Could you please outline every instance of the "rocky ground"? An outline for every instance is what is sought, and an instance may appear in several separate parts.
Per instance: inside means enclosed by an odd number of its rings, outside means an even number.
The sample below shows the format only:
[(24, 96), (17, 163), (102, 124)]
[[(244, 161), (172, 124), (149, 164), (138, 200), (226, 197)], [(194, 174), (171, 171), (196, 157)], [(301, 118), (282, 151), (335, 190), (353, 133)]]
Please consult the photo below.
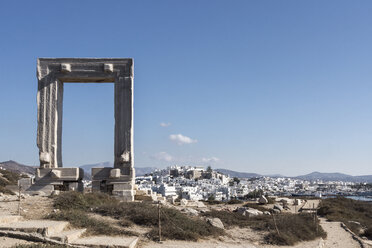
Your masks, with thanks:
[[(263, 245), (263, 239), (264, 233), (254, 231), (249, 228), (238, 228), (236, 227), (226, 230), (227, 235), (216, 239), (202, 240), (198, 242), (178, 241), (168, 240), (161, 243), (150, 241), (143, 234), (147, 232), (143, 227), (135, 226), (130, 228), (141, 235), (140, 240), (137, 247), (147, 248), (168, 247), (189, 248), (193, 247), (220, 248), (228, 247), (235, 248), (273, 248), (278, 246)], [(352, 238), (351, 234), (345, 231), (341, 226), (339, 222), (328, 222), (322, 218), (321, 225), (327, 233), (327, 237), (325, 240), (321, 239), (301, 243), (291, 247), (300, 248), (327, 247), (331, 248), (346, 247), (354, 248), (361, 247), (359, 243)], [(47, 214), (53, 212), (52, 199), (44, 196), (26, 196), (21, 199), (20, 211), (22, 216), (26, 219), (40, 219)], [(15, 196), (0, 196), (0, 215), (14, 215), (18, 214), (18, 198)], [(17, 244), (32, 244), (23, 240), (10, 238), (0, 237), (0, 247), (11, 247)], [(227, 209), (234, 210), (238, 205), (212, 205), (207, 208), (218, 209)], [(292, 206), (286, 211), (294, 213), (298, 211), (299, 206)], [(316, 200), (305, 203), (312, 207), (314, 205), (320, 203)], [(271, 205), (267, 205), (267, 208), (271, 208)]]

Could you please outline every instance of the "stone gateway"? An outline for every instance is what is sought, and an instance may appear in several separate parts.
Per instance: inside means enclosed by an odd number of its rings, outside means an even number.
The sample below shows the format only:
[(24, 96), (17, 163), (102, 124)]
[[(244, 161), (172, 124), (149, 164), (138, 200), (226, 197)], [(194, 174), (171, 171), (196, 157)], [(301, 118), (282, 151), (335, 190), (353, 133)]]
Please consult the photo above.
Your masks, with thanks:
[(65, 83), (85, 83), (89, 82), (100, 83), (114, 83), (115, 87), (114, 94), (115, 121), (114, 160), (114, 168), (92, 168), (92, 190), (106, 192), (133, 202), (134, 196), (134, 181), (135, 173), (133, 163), (133, 59), (75, 58), (39, 58), (37, 62), (38, 93), (37, 94), (38, 114), (37, 145), (39, 149), (40, 168), (36, 171), (35, 183), (31, 189), (50, 192), (54, 190), (83, 190), (82, 180), (83, 176), (83, 170), (79, 168), (63, 168), (61, 147), (62, 139), (63, 87)]

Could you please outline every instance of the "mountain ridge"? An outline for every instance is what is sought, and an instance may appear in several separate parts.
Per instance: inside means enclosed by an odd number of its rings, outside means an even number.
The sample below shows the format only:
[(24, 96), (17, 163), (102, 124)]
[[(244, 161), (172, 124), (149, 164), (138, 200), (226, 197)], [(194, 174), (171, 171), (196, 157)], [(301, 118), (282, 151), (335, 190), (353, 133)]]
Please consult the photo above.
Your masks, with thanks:
[[(331, 173), (326, 173), (315, 171), (310, 173), (293, 177), (289, 177), (292, 178), (306, 180), (317, 180), (317, 179), (325, 181), (341, 181), (358, 182), (362, 183), (366, 182), (368, 183), (372, 183), (372, 175), (364, 175), (354, 176), (342, 173), (337, 172)], [(28, 174), (33, 175), (35, 174), (35, 170), (39, 166), (31, 166), (22, 164), (12, 160), (7, 160), (9, 161), (0, 162), (0, 166), (7, 170), (19, 173), (24, 173)], [(288, 177), (278, 174), (266, 175), (262, 175), (257, 173), (239, 172), (231, 170), (220, 168), (215, 170), (224, 174), (230, 175), (231, 177), (246, 178), (259, 177), (263, 176), (278, 177)], [(87, 176), (86, 179), (90, 178), (91, 168), (104, 167), (113, 167), (113, 163), (108, 161), (99, 163), (91, 164), (85, 164), (78, 167), (82, 168)], [(157, 169), (156, 167), (135, 167), (136, 172), (136, 176), (142, 176), (150, 173)]]

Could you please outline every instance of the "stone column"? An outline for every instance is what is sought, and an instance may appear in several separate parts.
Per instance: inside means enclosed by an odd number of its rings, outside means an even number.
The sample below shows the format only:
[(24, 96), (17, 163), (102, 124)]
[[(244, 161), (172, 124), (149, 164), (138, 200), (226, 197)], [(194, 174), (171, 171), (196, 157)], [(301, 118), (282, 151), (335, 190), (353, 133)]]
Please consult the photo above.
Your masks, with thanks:
[(62, 116), (63, 94), (63, 83), (51, 75), (50, 74), (43, 77), (38, 76), (38, 91), (37, 95), (38, 113), (37, 145), (39, 149), (40, 164), (40, 168), (55, 168), (62, 167), (61, 147), (62, 129)]
[(120, 169), (122, 175), (129, 175), (130, 177), (134, 176), (133, 161), (133, 76), (118, 76), (115, 81), (115, 143), (115, 148), (114, 168)]

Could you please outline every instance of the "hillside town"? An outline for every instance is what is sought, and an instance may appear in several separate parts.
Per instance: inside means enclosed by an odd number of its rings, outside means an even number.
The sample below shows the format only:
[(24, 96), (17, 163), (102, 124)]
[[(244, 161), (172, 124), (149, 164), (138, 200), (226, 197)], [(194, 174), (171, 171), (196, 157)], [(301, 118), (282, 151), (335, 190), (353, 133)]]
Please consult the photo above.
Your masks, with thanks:
[(136, 184), (139, 190), (157, 193), (167, 198), (178, 198), (189, 200), (207, 200), (228, 201), (232, 199), (242, 199), (255, 198), (261, 195), (276, 196), (312, 196), (316, 197), (342, 195), (369, 195), (370, 191), (357, 183), (340, 181), (328, 181), (316, 180), (310, 181), (285, 177), (270, 177), (266, 176), (251, 178), (242, 178), (232, 177), (213, 170), (209, 167), (207, 168), (195, 166), (180, 166), (174, 165), (161, 170), (156, 170), (148, 175), (136, 177)]

